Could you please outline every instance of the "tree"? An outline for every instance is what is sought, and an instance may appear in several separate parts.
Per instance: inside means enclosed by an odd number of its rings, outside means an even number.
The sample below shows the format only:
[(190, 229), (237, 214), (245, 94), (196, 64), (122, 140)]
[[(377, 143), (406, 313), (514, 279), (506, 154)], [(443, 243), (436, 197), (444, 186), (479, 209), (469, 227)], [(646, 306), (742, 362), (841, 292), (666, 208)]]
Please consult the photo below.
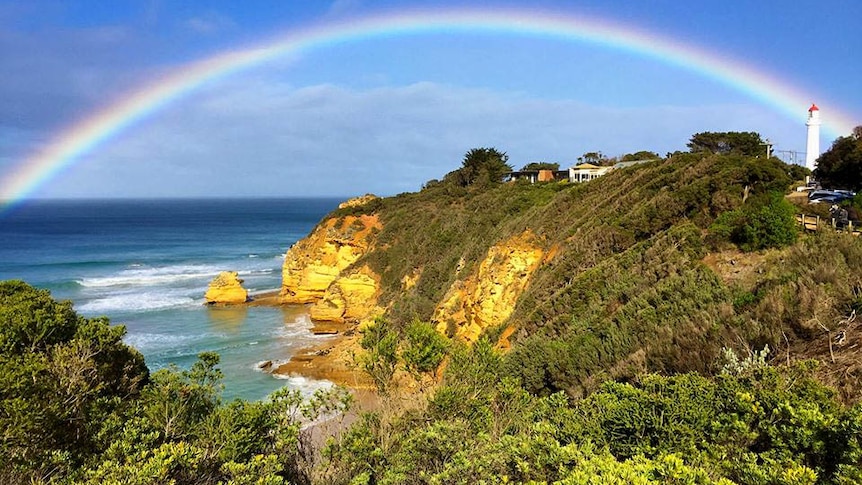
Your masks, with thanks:
[(124, 326), (110, 326), (106, 318), (87, 319), (77, 315), (68, 301), (56, 302), (47, 290), (38, 290), (20, 281), (0, 282), (0, 425), (4, 444), (0, 448), (0, 482), (8, 483), (60, 472), (81, 462), (100, 451), (104, 444), (99, 436), (101, 424), (123, 414), (148, 380), (148, 372), (141, 354), (123, 343)]
[(559, 163), (545, 162), (530, 162), (522, 168), (522, 171), (527, 171), (550, 170), (555, 171), (559, 170)]
[(638, 151), (638, 152), (626, 154), (619, 160), (623, 162), (631, 161), (652, 160), (660, 158), (660, 157), (657, 153), (649, 151)]
[(857, 126), (854, 130), (852, 135), (838, 138), (833, 142), (832, 146), (817, 159), (817, 167), (814, 172), (815, 178), (825, 187), (840, 189), (846, 189), (858, 191), (862, 190), (862, 126)]
[(733, 154), (749, 156), (757, 156), (765, 154), (765, 149), (761, 135), (755, 132), (704, 132), (693, 135), (687, 145), (692, 153), (707, 152), (721, 154)]
[(388, 321), (379, 317), (374, 323), (366, 327), (362, 332), (361, 347), (367, 352), (359, 358), (361, 367), (374, 381), (379, 393), (384, 394), (388, 391), (388, 387), (396, 369), (397, 361), (397, 350), (399, 339), (398, 333), (392, 329)]
[(494, 148), (475, 148), (470, 150), (465, 154), (461, 168), (447, 174), (446, 179), (464, 187), (475, 185), (484, 186), (501, 182), (506, 173), (514, 170), (508, 163), (508, 156), (505, 152), (501, 152)]
[(609, 159), (603, 155), (601, 151), (591, 152), (584, 153), (581, 157), (577, 158), (580, 163), (587, 163), (595, 165), (601, 165), (605, 164)]

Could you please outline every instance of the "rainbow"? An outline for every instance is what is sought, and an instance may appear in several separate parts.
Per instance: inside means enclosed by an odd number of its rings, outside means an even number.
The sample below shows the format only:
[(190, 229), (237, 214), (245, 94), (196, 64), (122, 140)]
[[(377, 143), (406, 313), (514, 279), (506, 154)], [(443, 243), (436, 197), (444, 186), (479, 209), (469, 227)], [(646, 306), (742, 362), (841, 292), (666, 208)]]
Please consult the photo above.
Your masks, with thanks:
[[(306, 29), (296, 31), (249, 49), (222, 53), (187, 65), (75, 124), (59, 134), (45, 148), (22, 161), (0, 181), (0, 212), (24, 199), (38, 188), (105, 142), (142, 119), (209, 82), (279, 57), (300, 54), (310, 50), (377, 37), (445, 33), (470, 32), (535, 36), (596, 44), (627, 52), (692, 71), (731, 87), (792, 118), (799, 118), (813, 99), (810, 94), (801, 92), (783, 80), (756, 70), (736, 60), (725, 58), (690, 45), (684, 45), (656, 34), (594, 18), (517, 9), (501, 10), (454, 9), (442, 10), (407, 11), (325, 23)], [(829, 121), (823, 126), (836, 136), (850, 133), (854, 124), (851, 117), (827, 106)]]

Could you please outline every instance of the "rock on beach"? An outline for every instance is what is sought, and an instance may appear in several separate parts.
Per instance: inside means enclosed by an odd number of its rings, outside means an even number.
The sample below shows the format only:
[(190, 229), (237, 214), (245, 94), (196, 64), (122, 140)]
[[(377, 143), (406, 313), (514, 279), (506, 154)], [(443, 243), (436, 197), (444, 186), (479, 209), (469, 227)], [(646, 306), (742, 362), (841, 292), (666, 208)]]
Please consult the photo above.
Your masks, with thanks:
[(233, 271), (225, 271), (218, 274), (211, 282), (205, 296), (208, 305), (215, 305), (241, 304), (248, 301), (248, 293), (246, 289), (242, 287), (243, 280), (238, 277), (238, 273)]

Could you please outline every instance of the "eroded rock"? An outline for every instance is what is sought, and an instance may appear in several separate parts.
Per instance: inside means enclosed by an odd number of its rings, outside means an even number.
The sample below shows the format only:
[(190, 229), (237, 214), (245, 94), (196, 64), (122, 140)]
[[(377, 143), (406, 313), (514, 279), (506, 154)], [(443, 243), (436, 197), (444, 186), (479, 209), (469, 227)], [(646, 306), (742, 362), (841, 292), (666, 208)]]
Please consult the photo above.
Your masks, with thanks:
[(243, 280), (238, 277), (238, 273), (233, 271), (225, 271), (220, 273), (212, 280), (206, 293), (205, 298), (208, 304), (240, 304), (249, 301), (247, 290), (242, 287)]
[(307, 237), (299, 241), (287, 252), (283, 266), (282, 287), (280, 298), (283, 303), (313, 303), (323, 299), (328, 289), (344, 271), (372, 248), (376, 233), (380, 230), (381, 226), (376, 215), (361, 215), (338, 218), (331, 218), (324, 221)]

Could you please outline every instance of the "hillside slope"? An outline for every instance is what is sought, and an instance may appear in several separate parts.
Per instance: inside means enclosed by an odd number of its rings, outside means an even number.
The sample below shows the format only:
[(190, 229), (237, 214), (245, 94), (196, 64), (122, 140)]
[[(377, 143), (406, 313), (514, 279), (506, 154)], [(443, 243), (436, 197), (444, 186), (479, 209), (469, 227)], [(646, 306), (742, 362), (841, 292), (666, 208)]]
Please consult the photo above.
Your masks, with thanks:
[[(350, 262), (329, 272), (335, 311), (317, 311), (326, 319), (355, 323), (381, 316), (402, 336), (409, 321), (429, 322), (445, 335), (472, 342), (484, 335), (504, 346), (513, 344), (502, 365), (530, 391), (545, 395), (562, 389), (573, 396), (582, 396), (607, 378), (626, 379), (643, 372), (711, 372), (723, 346), (746, 352), (769, 345), (775, 355), (833, 359), (814, 343), (839, 331), (840, 322), (862, 307), (862, 241), (833, 234), (806, 236), (789, 248), (758, 253), (761, 263), (753, 277), (743, 282), (723, 277), (703, 261), (711, 251), (732, 247), (721, 235), (729, 214), (750, 214), (751, 224), (780, 225), (766, 209), (770, 193), (784, 193), (791, 182), (787, 166), (776, 160), (700, 154), (678, 154), (668, 159), (618, 170), (586, 184), (549, 183), (464, 187), (445, 181), (432, 183), (421, 191), (345, 207), (330, 214), (308, 238), (328, 241), (285, 260), (285, 282), (293, 281), (296, 272), (333, 258), (324, 253), (350, 248)], [(858, 369), (849, 361), (842, 372), (848, 398), (859, 379)], [(360, 278), (363, 294), (351, 299), (349, 288)], [(302, 289), (285, 285), (282, 294), (302, 294)], [(373, 226), (357, 223), (373, 219)]]

